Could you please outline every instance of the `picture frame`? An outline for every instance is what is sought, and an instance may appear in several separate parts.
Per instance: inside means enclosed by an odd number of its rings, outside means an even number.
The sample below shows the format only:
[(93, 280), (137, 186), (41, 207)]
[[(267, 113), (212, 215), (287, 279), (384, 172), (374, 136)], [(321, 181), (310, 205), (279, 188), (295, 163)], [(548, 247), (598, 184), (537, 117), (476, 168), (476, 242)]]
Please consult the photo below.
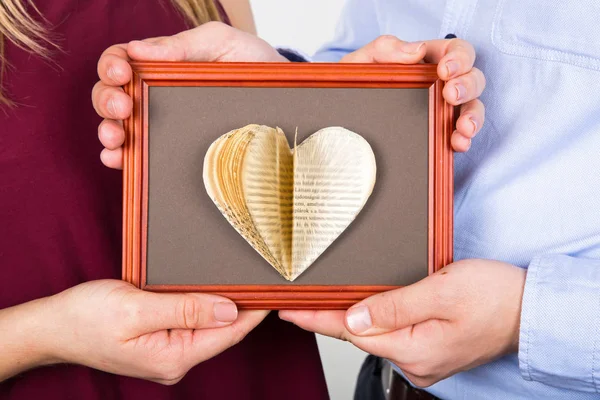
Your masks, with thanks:
[[(133, 100), (133, 115), (124, 123), (125, 131), (123, 185), (123, 279), (141, 289), (158, 292), (198, 292), (222, 295), (233, 300), (240, 309), (344, 309), (371, 295), (396, 288), (432, 273), (452, 262), (453, 233), (453, 157), (450, 142), (453, 125), (453, 108), (442, 97), (444, 82), (437, 77), (436, 65), (305, 63), (206, 63), (132, 62), (133, 80), (124, 88)], [(381, 129), (404, 156), (388, 155), (378, 167), (377, 191), (381, 172), (385, 189), (402, 188), (402, 179), (412, 181), (411, 190), (378, 195), (368, 216), (351, 224), (367, 225), (370, 220), (386, 221), (384, 204), (387, 199), (398, 199), (419, 191), (420, 200), (407, 200), (406, 204), (417, 204), (412, 208), (400, 206), (391, 211), (405, 218), (421, 215), (416, 227), (401, 227), (398, 236), (404, 244), (393, 245), (394, 233), (381, 232), (381, 237), (367, 248), (354, 250), (361, 245), (346, 246), (348, 252), (359, 251), (335, 262), (336, 249), (328, 249), (323, 264), (310, 266), (318, 270), (305, 281), (290, 283), (267, 274), (262, 282), (259, 275), (272, 273), (272, 268), (254, 252), (233, 229), (195, 186), (201, 184), (201, 174), (185, 172), (199, 167), (203, 149), (186, 158), (187, 151), (203, 133), (194, 134), (196, 125), (203, 132), (218, 123), (225, 126), (247, 108), (259, 121), (261, 113), (278, 112), (277, 117), (303, 109), (308, 111), (297, 119), (298, 124), (320, 118), (333, 122), (336, 111), (364, 127), (384, 122), (402, 132), (401, 138), (389, 128)], [(201, 198), (203, 218), (192, 224), (193, 212), (183, 219), (177, 191), (189, 184), (194, 184), (194, 196)], [(213, 228), (224, 235), (217, 243), (211, 234), (201, 235), (211, 242), (203, 247), (186, 232), (203, 232), (200, 225), (220, 219)], [(412, 278), (385, 276), (390, 270), (414, 268), (404, 264), (419, 265)], [(369, 236), (378, 236), (376, 223), (369, 228), (372, 234), (349, 238), (342, 235), (341, 240), (357, 243)], [(384, 141), (375, 145), (375, 155), (391, 151)], [(203, 274), (203, 251), (212, 251), (210, 264)], [(413, 248), (419, 248), (416, 263), (403, 258)], [(401, 123), (412, 119), (419, 128), (404, 128)], [(373, 272), (351, 264), (358, 259)], [(397, 173), (388, 173), (385, 167), (394, 163)], [(226, 131), (211, 132), (210, 142)], [(219, 260), (240, 252), (221, 266)], [(245, 259), (252, 265), (253, 272), (245, 271)], [(193, 167), (177, 165), (193, 159)], [(325, 270), (335, 264), (336, 271), (328, 275)], [(370, 257), (368, 249), (380, 249)], [(371, 133), (371, 140), (378, 141), (378, 136)], [(170, 182), (178, 180), (178, 184), (169, 188)], [(404, 178), (391, 179), (404, 172)], [(405, 110), (398, 116), (394, 110)], [(261, 122), (246, 119), (247, 123)], [(201, 246), (192, 252), (190, 247)]]

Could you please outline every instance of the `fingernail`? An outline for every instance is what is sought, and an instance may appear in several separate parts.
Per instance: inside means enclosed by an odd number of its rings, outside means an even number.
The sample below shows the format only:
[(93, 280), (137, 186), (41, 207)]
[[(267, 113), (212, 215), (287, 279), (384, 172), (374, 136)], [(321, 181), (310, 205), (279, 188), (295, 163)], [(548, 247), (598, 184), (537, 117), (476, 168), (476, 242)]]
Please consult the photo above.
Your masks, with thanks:
[[(155, 44), (152, 42), (146, 41), (136, 40), (129, 43), (130, 47), (131, 45), (140, 47), (141, 45), (141, 51), (148, 50), (149, 47), (155, 47)], [(144, 48), (145, 46), (145, 50)]]
[(234, 322), (237, 318), (238, 312), (237, 308), (234, 303), (226, 302), (219, 302), (214, 304), (214, 317), (216, 321), (223, 322)]
[(359, 306), (351, 308), (347, 311), (346, 318), (347, 324), (351, 331), (355, 333), (361, 333), (367, 330), (372, 327), (372, 322), (370, 314), (367, 306)]
[(401, 45), (401, 50), (406, 53), (413, 54), (418, 53), (425, 44), (424, 42), (406, 42)]
[(134, 40), (128, 43), (131, 45), (140, 45), (138, 44), (145, 45), (151, 45), (151, 43), (149, 42), (144, 41), (140, 40)]
[(477, 132), (478, 126), (476, 121), (471, 117), (469, 119), (471, 123), (473, 126), (473, 134), (475, 134)]
[(448, 75), (448, 79), (449, 78), (455, 75), (458, 70), (459, 66), (457, 62), (453, 61), (448, 61), (447, 63), (446, 61), (446, 66)]
[(111, 79), (115, 81), (117, 80), (118, 76), (117, 72), (113, 66), (109, 67), (107, 71), (107, 76)]
[(470, 137), (468, 140), (467, 150), (469, 150), (471, 147), (472, 143), (472, 139)]
[(107, 105), (107, 106), (109, 113), (116, 117), (118, 116), (117, 112), (117, 108), (115, 100), (111, 97), (108, 102)]
[(459, 83), (457, 83), (456, 85), (455, 83), (456, 96), (456, 100), (460, 100), (466, 96), (466, 90), (465, 86)]

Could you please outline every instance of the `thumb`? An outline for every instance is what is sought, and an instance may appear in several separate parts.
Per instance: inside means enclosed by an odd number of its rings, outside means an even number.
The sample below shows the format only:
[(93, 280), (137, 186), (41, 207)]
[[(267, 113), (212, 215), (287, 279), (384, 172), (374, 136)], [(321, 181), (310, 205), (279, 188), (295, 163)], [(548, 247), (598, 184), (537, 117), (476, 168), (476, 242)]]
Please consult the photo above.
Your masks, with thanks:
[(235, 33), (232, 28), (224, 24), (216, 22), (210, 22), (195, 28), (171, 36), (159, 37), (142, 40), (137, 40), (129, 42), (127, 49), (128, 56), (133, 60), (144, 61), (153, 61), (206, 62), (217, 61), (227, 50), (227, 41), (228, 37)]
[(426, 42), (405, 42), (392, 35), (383, 35), (361, 48), (343, 57), (339, 62), (346, 63), (389, 63), (412, 64), (418, 63), (425, 57), (426, 51)]
[(219, 296), (206, 294), (169, 294), (138, 291), (129, 298), (130, 303), (126, 304), (131, 328), (137, 336), (147, 333), (168, 329), (203, 329), (219, 327), (229, 325), (238, 318), (238, 311), (236, 305), (230, 300)]
[(438, 309), (435, 292), (430, 284), (431, 280), (425, 279), (409, 286), (375, 295), (368, 298), (348, 309), (345, 318), (345, 324), (348, 330), (354, 335), (365, 336), (377, 335), (401, 329), (431, 319), (436, 318)]

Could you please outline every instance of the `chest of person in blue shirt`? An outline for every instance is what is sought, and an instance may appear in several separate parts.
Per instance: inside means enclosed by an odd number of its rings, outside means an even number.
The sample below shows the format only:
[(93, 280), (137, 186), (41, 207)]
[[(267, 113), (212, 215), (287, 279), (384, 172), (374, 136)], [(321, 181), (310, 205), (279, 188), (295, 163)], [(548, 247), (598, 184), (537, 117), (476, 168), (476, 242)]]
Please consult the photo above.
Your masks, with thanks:
[[(383, 35), (392, 35), (411, 43), (444, 37), (450, 32), (473, 45), (477, 54), (474, 66), (483, 72), (488, 83), (480, 98), (485, 105), (485, 122), (468, 152), (455, 155), (455, 260), (463, 260), (445, 276), (458, 275), (447, 283), (462, 288), (464, 294), (450, 293), (448, 299), (469, 307), (468, 318), (451, 311), (413, 310), (428, 301), (427, 290), (436, 286), (433, 281), (414, 295), (399, 293), (396, 300), (398, 327), (390, 326), (385, 299), (368, 302), (372, 327), (362, 333), (376, 336), (347, 337), (365, 350), (398, 362), (394, 367), (426, 387), (428, 392), (445, 399), (589, 399), (600, 397), (600, 188), (600, 54), (599, 27), (600, 3), (594, 0), (574, 2), (515, 0), (483, 2), (464, 0), (442, 2), (424, 1), (347, 1), (335, 38), (316, 53), (314, 61), (337, 61)], [(524, 270), (523, 282), (510, 267), (486, 260), (500, 261)], [(323, 333), (332, 332), (313, 320), (305, 325)], [(508, 337), (516, 338), (515, 345), (505, 346)], [(437, 317), (450, 321), (433, 323)], [(466, 292), (478, 298), (463, 298)], [(412, 337), (406, 331), (407, 326), (412, 328)]]

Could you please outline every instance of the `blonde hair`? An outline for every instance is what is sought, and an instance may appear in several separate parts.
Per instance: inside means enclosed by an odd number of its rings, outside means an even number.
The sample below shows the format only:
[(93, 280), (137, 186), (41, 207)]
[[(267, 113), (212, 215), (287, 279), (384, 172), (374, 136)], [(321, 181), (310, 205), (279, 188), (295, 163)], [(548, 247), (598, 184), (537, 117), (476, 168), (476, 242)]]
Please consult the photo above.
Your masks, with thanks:
[[(2, 91), (3, 78), (7, 62), (4, 51), (6, 39), (20, 48), (31, 52), (45, 58), (50, 58), (52, 49), (57, 50), (58, 46), (53, 41), (49, 31), (44, 25), (46, 21), (31, 0), (0, 0), (0, 105), (13, 105), (13, 103)], [(220, 16), (213, 0), (171, 0), (192, 26), (197, 26), (210, 21), (220, 21)], [(36, 21), (26, 10), (25, 1), (42, 18), (42, 22)]]

